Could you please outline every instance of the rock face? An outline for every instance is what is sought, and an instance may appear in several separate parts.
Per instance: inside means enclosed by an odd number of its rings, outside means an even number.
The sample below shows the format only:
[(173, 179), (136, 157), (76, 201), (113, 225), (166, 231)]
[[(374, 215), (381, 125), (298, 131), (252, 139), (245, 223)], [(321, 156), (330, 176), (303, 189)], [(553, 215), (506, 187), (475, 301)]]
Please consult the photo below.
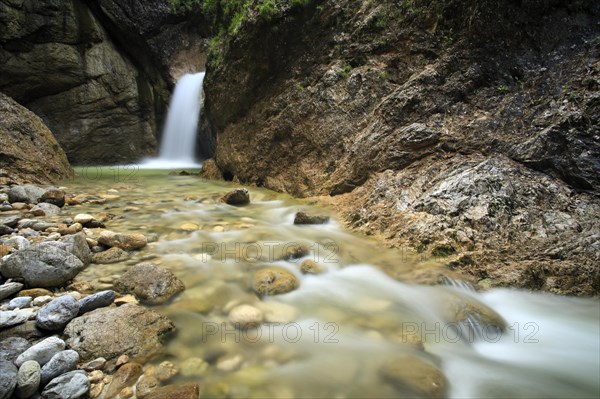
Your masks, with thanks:
[[(4, 94), (0, 92), (0, 185), (7, 182), (26, 183), (47, 183), (52, 181), (71, 177), (73, 173), (66, 156), (54, 137), (52, 133), (39, 117)], [(4, 25), (0, 21), (0, 26)]]
[[(147, 74), (135, 68), (132, 62), (119, 51), (97, 19), (83, 0), (60, 2), (52, 0), (41, 0), (29, 3), (25, 8), (20, 2), (2, 1), (0, 16), (0, 90), (24, 105), (42, 118), (56, 136), (71, 162), (97, 164), (102, 163), (132, 161), (144, 155), (153, 153), (156, 145), (156, 109), (160, 112), (164, 103)], [(57, 147), (43, 153), (49, 161), (62, 154)], [(49, 165), (65, 165), (53, 173), (62, 174), (69, 171), (63, 157), (62, 162)], [(39, 164), (47, 167), (48, 163), (40, 163), (34, 152), (22, 163), (26, 168), (28, 159), (36, 159)], [(42, 144), (45, 139), (36, 138)]]
[[(81, 361), (87, 361), (102, 357), (108, 360), (114, 360), (125, 353), (128, 357), (142, 361), (158, 353), (162, 347), (161, 341), (166, 334), (174, 330), (174, 325), (166, 318), (153, 311), (133, 305), (124, 305), (116, 308), (112, 307), (98, 309), (76, 318), (67, 325), (64, 331), (69, 347), (80, 353)], [(107, 341), (106, 337), (113, 337)]]
[(160, 267), (150, 264), (141, 264), (132, 267), (116, 281), (114, 285), (116, 289), (122, 293), (132, 293), (143, 303), (153, 305), (158, 305), (166, 302), (172, 297), (185, 289), (185, 284), (171, 272)]
[[(214, 151), (214, 162), (224, 179), (253, 183), (300, 196), (330, 195), (350, 226), (386, 239), (390, 245), (408, 245), (428, 255), (468, 254), (473, 261), (460, 267), (485, 284), (522, 286), (572, 294), (598, 294), (600, 283), (593, 275), (598, 263), (597, 255), (585, 257), (597, 249), (597, 193), (600, 188), (600, 157), (598, 88), (600, 84), (600, 67), (595, 39), (599, 33), (600, 5), (590, 2), (575, 8), (568, 2), (462, 2), (457, 0), (425, 2), (353, 2), (348, 0), (318, 4), (277, 6), (268, 19), (250, 11), (235, 33), (223, 36), (222, 45), (209, 55), (206, 83), (203, 140), (219, 143)], [(533, 197), (540, 199), (544, 189), (561, 201), (527, 201), (527, 176), (536, 176), (536, 182), (546, 179), (543, 187), (535, 186)], [(538, 233), (521, 233), (506, 208), (519, 207), (523, 226), (530, 215)], [(491, 172), (493, 168), (501, 175), (516, 179), (515, 190), (494, 187)], [(449, 231), (426, 238), (434, 229), (428, 221), (446, 219)], [(470, 185), (467, 168), (482, 164), (477, 171), (491, 176)], [(452, 227), (457, 214), (461, 217), (478, 218), (474, 226)], [(450, 198), (446, 184), (463, 185), (461, 198)], [(500, 212), (505, 216), (484, 222), (476, 213)], [(435, 186), (448, 197), (424, 202)], [(521, 209), (506, 190), (519, 194), (528, 206)], [(554, 219), (570, 233), (551, 229)], [(495, 221), (502, 235), (490, 234)], [(578, 224), (586, 237), (573, 236)], [(498, 258), (510, 264), (500, 272)], [(534, 236), (535, 247), (521, 245)], [(528, 26), (526, 35), (516, 26)], [(465, 198), (467, 186), (473, 199)], [(481, 200), (481, 208), (470, 206)]]

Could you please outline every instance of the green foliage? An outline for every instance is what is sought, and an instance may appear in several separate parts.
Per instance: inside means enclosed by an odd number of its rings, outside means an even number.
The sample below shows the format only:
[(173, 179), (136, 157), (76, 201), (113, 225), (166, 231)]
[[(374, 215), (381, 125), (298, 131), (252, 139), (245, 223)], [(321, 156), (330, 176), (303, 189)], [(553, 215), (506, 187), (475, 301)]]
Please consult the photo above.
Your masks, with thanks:
[[(213, 66), (217, 66), (222, 62), (224, 54), (224, 48), (232, 38), (236, 36), (241, 27), (245, 24), (250, 15), (254, 15), (263, 21), (269, 21), (280, 12), (286, 6), (305, 6), (316, 0), (204, 0), (202, 3), (202, 10), (210, 19), (215, 33), (210, 46), (208, 63)], [(197, 3), (202, 0), (169, 0), (170, 2), (179, 4), (188, 3)]]
[(497, 86), (496, 89), (498, 93), (502, 93), (502, 94), (506, 93), (511, 89), (508, 86), (504, 85), (499, 85), (501, 86)]
[(343, 78), (347, 78), (349, 75), (352, 69), (352, 66), (348, 64), (345, 64), (342, 68), (342, 70), (338, 72), (338, 76), (342, 77)]

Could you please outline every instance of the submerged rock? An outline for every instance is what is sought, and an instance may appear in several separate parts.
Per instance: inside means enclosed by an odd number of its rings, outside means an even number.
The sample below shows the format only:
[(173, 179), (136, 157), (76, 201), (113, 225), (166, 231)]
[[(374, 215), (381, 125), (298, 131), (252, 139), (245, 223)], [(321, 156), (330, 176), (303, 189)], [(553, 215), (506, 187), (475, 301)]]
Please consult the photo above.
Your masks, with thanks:
[(157, 389), (152, 391), (143, 398), (145, 399), (198, 399), (200, 392), (200, 388), (198, 384), (192, 383), (181, 385), (170, 385), (163, 387)]
[(305, 212), (297, 212), (294, 219), (294, 224), (298, 225), (307, 224), (324, 224), (328, 222), (330, 218), (326, 216), (311, 215)]
[(263, 268), (254, 273), (252, 282), (252, 286), (255, 292), (260, 295), (275, 295), (287, 293), (297, 288), (299, 283), (296, 277), (291, 273), (284, 269), (278, 268)]
[(246, 205), (250, 203), (250, 196), (248, 190), (244, 188), (238, 188), (224, 195), (221, 199), (221, 201), (226, 203), (230, 205), (237, 206)]
[(230, 312), (228, 317), (230, 322), (237, 328), (242, 329), (247, 329), (251, 328), (258, 327), (263, 320), (263, 312), (259, 309), (255, 307), (248, 305), (240, 305), (233, 308)]
[(132, 267), (120, 278), (115, 282), (114, 287), (120, 292), (125, 294), (132, 293), (143, 303), (153, 305), (163, 304), (173, 296), (185, 290), (185, 284), (171, 272), (163, 268), (150, 264), (140, 264)]
[(118, 247), (124, 250), (128, 251), (135, 250), (139, 250), (147, 245), (147, 240), (145, 236), (141, 234), (129, 234), (117, 233), (107, 230), (102, 232), (98, 238), (98, 242), (106, 246), (111, 247)]
[(65, 192), (58, 188), (48, 188), (40, 198), (40, 201), (54, 205), (61, 208), (65, 205)]
[(32, 345), (25, 338), (13, 336), (0, 340), (0, 361), (4, 361), (3, 360), (12, 362), (22, 353)]
[(119, 307), (113, 307), (101, 308), (85, 314), (72, 320), (66, 327), (64, 331), (69, 346), (80, 354), (82, 361), (88, 361), (101, 357), (109, 360), (115, 360), (124, 353), (134, 360), (143, 361), (162, 351), (162, 341), (166, 335), (175, 329), (173, 323), (165, 317), (151, 310), (133, 305), (124, 305)]
[(108, 388), (105, 397), (110, 398), (114, 397), (124, 388), (132, 385), (135, 383), (142, 373), (142, 367), (139, 363), (131, 362), (123, 365), (116, 371)]
[(384, 381), (389, 383), (399, 390), (401, 396), (423, 396), (433, 398), (444, 398), (446, 394), (448, 383), (442, 372), (432, 364), (418, 357), (417, 356), (398, 356), (387, 361), (379, 370), (379, 375)]
[(118, 247), (114, 247), (104, 251), (93, 254), (92, 259), (93, 263), (98, 264), (111, 264), (125, 261), (130, 257), (129, 253)]

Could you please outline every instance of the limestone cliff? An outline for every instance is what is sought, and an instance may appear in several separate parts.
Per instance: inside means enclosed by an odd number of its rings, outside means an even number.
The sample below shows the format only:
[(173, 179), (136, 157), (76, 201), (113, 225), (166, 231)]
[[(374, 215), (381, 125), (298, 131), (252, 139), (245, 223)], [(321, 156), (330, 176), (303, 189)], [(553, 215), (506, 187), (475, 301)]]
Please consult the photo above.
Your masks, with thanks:
[(112, 41), (109, 34), (82, 0), (1, 0), (0, 5), (0, 89), (40, 116), (53, 132), (73, 163), (101, 164), (132, 161), (155, 152), (157, 119), (164, 108), (165, 100), (158, 89), (160, 85), (134, 64)]
[(4, 94), (0, 93), (0, 184), (15, 183), (34, 183), (43, 184), (72, 177), (73, 172), (64, 153), (56, 141), (52, 133), (37, 116)]
[(252, 1), (250, 8), (225, 24), (224, 34), (209, 56), (206, 83), (206, 107), (203, 133), (222, 176), (302, 196), (326, 195), (340, 210), (349, 225), (368, 234), (378, 235), (394, 246), (408, 245), (424, 254), (437, 256), (482, 285), (514, 285), (574, 294), (597, 294), (600, 287), (598, 275), (600, 225), (598, 219), (600, 180), (600, 100), (600, 6), (597, 2), (456, 0), (372, 1), (274, 2), (270, 8), (260, 1)]

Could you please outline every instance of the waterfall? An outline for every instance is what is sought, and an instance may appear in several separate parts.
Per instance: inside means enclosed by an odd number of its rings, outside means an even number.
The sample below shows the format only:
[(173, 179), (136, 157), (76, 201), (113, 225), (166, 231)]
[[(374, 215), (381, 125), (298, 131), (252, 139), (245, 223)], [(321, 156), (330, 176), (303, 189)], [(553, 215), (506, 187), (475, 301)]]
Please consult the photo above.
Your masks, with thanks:
[(195, 159), (195, 148), (198, 123), (202, 106), (201, 94), (205, 72), (193, 74), (186, 74), (179, 79), (174, 90), (171, 100), (160, 146), (158, 158), (147, 159), (141, 166), (146, 169), (196, 168), (201, 166)]

